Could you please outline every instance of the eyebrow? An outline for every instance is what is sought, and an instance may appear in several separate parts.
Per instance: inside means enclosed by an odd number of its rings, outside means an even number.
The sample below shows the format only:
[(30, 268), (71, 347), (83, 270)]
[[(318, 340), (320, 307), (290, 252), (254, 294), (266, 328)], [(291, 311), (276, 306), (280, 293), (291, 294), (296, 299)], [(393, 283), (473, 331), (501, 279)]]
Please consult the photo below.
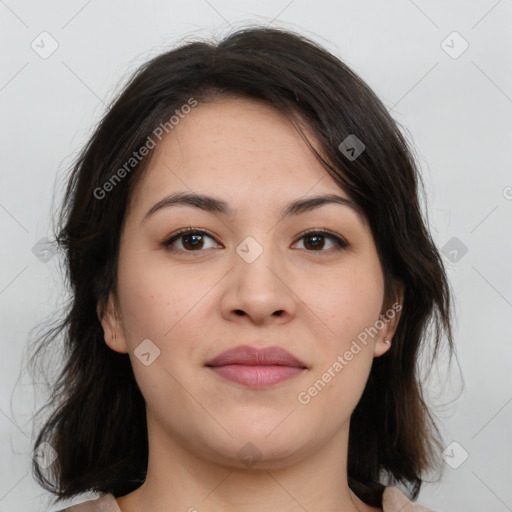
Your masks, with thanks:
[[(176, 192), (165, 197), (152, 206), (143, 218), (143, 222), (160, 210), (166, 208), (180, 206), (189, 206), (197, 208), (210, 213), (216, 213), (229, 216), (233, 216), (234, 212), (228, 203), (220, 199), (210, 196), (202, 194), (189, 192)], [(347, 198), (333, 194), (326, 194), (294, 200), (283, 208), (280, 215), (279, 220), (280, 221), (288, 217), (302, 214), (328, 204), (337, 204), (349, 207), (355, 211), (363, 224), (366, 224), (364, 214), (359, 205)]]

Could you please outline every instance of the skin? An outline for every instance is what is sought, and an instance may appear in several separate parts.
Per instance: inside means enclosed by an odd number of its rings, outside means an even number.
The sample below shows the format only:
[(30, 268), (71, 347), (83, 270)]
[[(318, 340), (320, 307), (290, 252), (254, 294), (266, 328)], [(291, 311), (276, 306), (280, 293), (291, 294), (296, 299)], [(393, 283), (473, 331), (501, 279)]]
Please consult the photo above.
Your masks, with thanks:
[[(280, 210), (292, 200), (329, 193), (349, 198), (318, 161), (289, 121), (273, 108), (251, 100), (231, 99), (199, 104), (156, 146), (148, 169), (134, 191), (122, 229), (119, 260), (117, 297), (111, 295), (106, 313), (101, 317), (106, 342), (112, 350), (129, 354), (135, 376), (146, 402), (149, 442), (149, 467), (146, 482), (137, 490), (116, 500), (122, 511), (276, 512), (317, 511), (367, 512), (380, 510), (366, 505), (348, 488), (346, 471), (349, 419), (366, 385), (373, 360), (389, 349), (382, 338), (392, 339), (400, 315), (396, 314), (357, 354), (306, 406), (298, 402), (298, 393), (309, 389), (350, 347), (354, 339), (385, 312), (383, 276), (372, 233), (358, 213), (347, 205), (331, 204), (279, 221)], [(300, 375), (265, 389), (252, 389), (221, 378), (204, 365), (207, 361), (227, 349), (243, 344), (283, 347), (309, 366)], [(149, 209), (168, 194), (179, 191), (209, 194), (227, 202), (234, 211), (233, 216), (208, 212), (188, 205), (163, 208), (144, 220)], [(175, 253), (161, 244), (178, 230), (192, 226), (209, 232), (196, 250), (187, 236), (174, 241)], [(302, 234), (307, 230), (325, 228), (344, 238), (351, 246), (337, 251), (335, 242), (326, 236), (320, 244)], [(235, 251), (247, 236), (253, 237), (264, 251), (250, 264)], [(161, 354), (146, 367), (133, 352), (145, 338), (159, 348)], [(251, 468), (237, 454), (250, 441), (261, 457)]]

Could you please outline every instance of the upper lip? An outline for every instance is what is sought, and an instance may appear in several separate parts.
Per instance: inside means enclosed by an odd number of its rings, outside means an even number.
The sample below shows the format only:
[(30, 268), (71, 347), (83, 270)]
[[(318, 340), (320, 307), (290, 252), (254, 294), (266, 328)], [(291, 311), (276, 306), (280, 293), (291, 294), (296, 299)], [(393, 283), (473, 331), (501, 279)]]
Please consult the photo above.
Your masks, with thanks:
[(220, 366), (234, 364), (253, 366), (279, 365), (284, 366), (307, 368), (305, 364), (289, 352), (277, 346), (266, 347), (262, 348), (257, 348), (247, 345), (242, 345), (225, 351), (206, 362), (206, 366)]

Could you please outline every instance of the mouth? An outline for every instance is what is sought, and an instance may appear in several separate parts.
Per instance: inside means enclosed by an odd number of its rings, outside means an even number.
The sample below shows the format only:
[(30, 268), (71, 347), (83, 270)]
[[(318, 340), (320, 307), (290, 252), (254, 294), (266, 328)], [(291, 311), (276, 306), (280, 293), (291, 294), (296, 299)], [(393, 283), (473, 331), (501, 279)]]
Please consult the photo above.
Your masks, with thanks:
[(246, 345), (223, 352), (207, 362), (205, 366), (222, 378), (252, 388), (262, 388), (272, 386), (304, 373), (308, 368), (304, 363), (287, 351), (279, 347), (256, 348)]

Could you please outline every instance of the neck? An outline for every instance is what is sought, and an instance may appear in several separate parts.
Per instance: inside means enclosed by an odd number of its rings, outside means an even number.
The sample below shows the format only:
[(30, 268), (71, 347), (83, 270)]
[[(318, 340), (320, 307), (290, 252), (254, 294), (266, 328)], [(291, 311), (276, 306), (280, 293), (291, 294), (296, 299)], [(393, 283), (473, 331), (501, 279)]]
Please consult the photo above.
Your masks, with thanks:
[(150, 444), (147, 476), (144, 484), (135, 491), (117, 500), (122, 512), (132, 512), (149, 509), (155, 512), (185, 511), (192, 512), (276, 512), (303, 512), (307, 510), (328, 510), (344, 512), (367, 512), (373, 510), (364, 504), (348, 487), (346, 469), (348, 438), (347, 428), (337, 434), (323, 447), (313, 446), (308, 454), (305, 448), (301, 454), (268, 459), (263, 455), (252, 467), (247, 467), (238, 460), (220, 460), (218, 454), (204, 452), (200, 454), (199, 446), (189, 447), (177, 442), (148, 422)]

